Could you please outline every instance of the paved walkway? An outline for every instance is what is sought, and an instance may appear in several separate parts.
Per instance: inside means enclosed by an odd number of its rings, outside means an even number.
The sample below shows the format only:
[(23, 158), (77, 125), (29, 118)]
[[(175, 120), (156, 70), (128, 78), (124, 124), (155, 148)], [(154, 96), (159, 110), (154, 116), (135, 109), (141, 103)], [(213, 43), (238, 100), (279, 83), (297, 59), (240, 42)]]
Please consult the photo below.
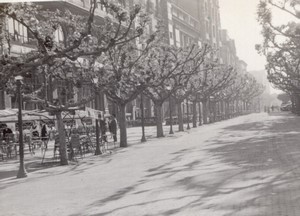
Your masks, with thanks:
[[(41, 148), (34, 149), (34, 154), (30, 152), (27, 145), (25, 143), (24, 155), (25, 165), (27, 173), (35, 172), (35, 171), (44, 169), (46, 168), (59, 166), (59, 159), (57, 155), (58, 151), (54, 156), (54, 140), (50, 140), (48, 144), (48, 148), (45, 153)], [(10, 177), (12, 178), (16, 176), (19, 168), (19, 158), (15, 156), (14, 151), (10, 158), (4, 158), (4, 160), (0, 159), (0, 180), (5, 179)], [(133, 127), (127, 129), (128, 137), (128, 142), (130, 146), (139, 144), (141, 139), (141, 127)], [(145, 128), (145, 134), (147, 140), (154, 140), (156, 137), (156, 126), (149, 126)], [(118, 142), (117, 141), (116, 146), (113, 145), (113, 141), (110, 136), (108, 139), (109, 142), (107, 147), (108, 149), (103, 156), (119, 150), (114, 147), (119, 147)], [(84, 160), (94, 155), (93, 151), (90, 152), (83, 155), (84, 157), (76, 156), (75, 160), (79, 163), (81, 159)], [(165, 136), (169, 137), (169, 126), (164, 126), (164, 132)], [(175, 130), (179, 126), (174, 126)], [(180, 136), (180, 134), (177, 134), (173, 136)]]
[(188, 133), (179, 133), (172, 137), (151, 140), (146, 143), (136, 143), (127, 149), (119, 149), (112, 154), (100, 157), (90, 157), (74, 165), (37, 170), (33, 172), (25, 179), (5, 178), (0, 181), (0, 215), (40, 216), (45, 215), (80, 216), (84, 215), (97, 216), (105, 215), (136, 216), (168, 215), (197, 216), (207, 215), (212, 216), (300, 216), (300, 210), (300, 118), (284, 113), (274, 113), (269, 115), (262, 113), (244, 116), (190, 130)]

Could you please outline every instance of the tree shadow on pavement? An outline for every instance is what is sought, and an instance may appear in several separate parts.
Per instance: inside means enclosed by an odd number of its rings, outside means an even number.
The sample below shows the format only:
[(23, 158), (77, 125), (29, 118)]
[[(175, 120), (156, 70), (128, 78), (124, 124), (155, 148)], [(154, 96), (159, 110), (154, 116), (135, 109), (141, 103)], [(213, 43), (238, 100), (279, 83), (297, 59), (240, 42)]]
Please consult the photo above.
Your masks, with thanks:
[(215, 140), (208, 140), (207, 145), (194, 148), (186, 148), (171, 154), (173, 158), (164, 164), (148, 169), (143, 179), (132, 185), (128, 186), (105, 198), (90, 204), (86, 209), (93, 209), (93, 213), (87, 212), (71, 216), (88, 215), (98, 216), (107, 215), (128, 215), (134, 213), (139, 216), (162, 215), (186, 215), (255, 216), (300, 215), (300, 202), (300, 171), (299, 167), (300, 161), (300, 118), (287, 115), (275, 114), (265, 121), (259, 120), (242, 124), (226, 127)]
[[(50, 168), (54, 167), (59, 166), (59, 162), (54, 161), (52, 162), (47, 162), (42, 164), (35, 161), (30, 161), (32, 162), (26, 162), (25, 165), (26, 172), (29, 173)], [(0, 173), (0, 180), (6, 179), (9, 178), (16, 178), (18, 171), (18, 169), (15, 169), (15, 167), (18, 167), (19, 161), (14, 161), (16, 162), (9, 162), (11, 166), (14, 165), (14, 170), (1, 170)]]

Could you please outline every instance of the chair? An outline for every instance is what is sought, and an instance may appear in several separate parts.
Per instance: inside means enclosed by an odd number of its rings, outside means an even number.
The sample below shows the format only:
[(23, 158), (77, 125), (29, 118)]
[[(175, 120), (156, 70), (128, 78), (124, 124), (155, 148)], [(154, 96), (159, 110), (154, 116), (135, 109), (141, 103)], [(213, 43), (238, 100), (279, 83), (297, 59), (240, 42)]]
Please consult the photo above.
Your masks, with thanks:
[[(59, 137), (57, 134), (55, 137), (54, 149), (53, 153), (53, 157), (54, 159), (58, 158), (59, 154), (59, 150), (60, 146), (59, 141)], [(56, 155), (56, 153), (58, 150), (58, 155)]]
[(31, 143), (35, 150), (37, 147), (41, 148), (43, 144), (43, 143), (40, 137), (36, 136), (33, 136), (32, 139)]
[(2, 159), (3, 162), (4, 160), (4, 156), (6, 152), (4, 144), (1, 140), (0, 143), (0, 156)]
[(113, 139), (112, 143), (113, 143), (114, 148), (116, 148), (116, 143), (114, 139), (114, 134), (112, 133), (110, 133), (110, 139)]
[(72, 134), (71, 136), (70, 145), (69, 143), (70, 153), (70, 159), (75, 159), (73, 158), (77, 156), (75, 155), (79, 153), (82, 159), (83, 154), (82, 147), (80, 143), (80, 139), (79, 134)]

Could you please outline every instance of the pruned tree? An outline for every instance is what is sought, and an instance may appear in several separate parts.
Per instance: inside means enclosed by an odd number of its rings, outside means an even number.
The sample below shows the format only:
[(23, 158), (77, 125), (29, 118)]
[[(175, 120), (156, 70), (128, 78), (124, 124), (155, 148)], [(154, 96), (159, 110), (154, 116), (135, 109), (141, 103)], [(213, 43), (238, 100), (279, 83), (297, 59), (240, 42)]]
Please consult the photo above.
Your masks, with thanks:
[[(142, 11), (140, 6), (135, 5), (130, 9), (119, 6), (112, 1), (104, 0), (92, 0), (86, 16), (81, 16), (74, 14), (67, 10), (62, 10), (58, 8), (54, 11), (48, 10), (40, 5), (32, 3), (2, 4), (0, 7), (0, 16), (14, 21), (23, 26), (31, 37), (31, 42), (35, 44), (35, 48), (28, 52), (20, 54), (16, 59), (11, 53), (12, 41), (16, 35), (11, 35), (5, 25), (1, 25), (0, 41), (5, 50), (5, 54), (1, 54), (0, 74), (1, 78), (1, 83), (0, 87), (14, 88), (14, 77), (18, 75), (26, 76), (29, 74), (34, 77), (43, 77), (43, 84), (39, 85), (31, 92), (27, 92), (26, 97), (33, 102), (37, 103), (44, 109), (55, 114), (58, 122), (60, 142), (60, 162), (62, 166), (68, 164), (63, 122), (60, 114), (64, 111), (76, 110), (90, 101), (94, 98), (93, 91), (93, 79), (95, 76), (89, 68), (93, 65), (95, 59), (116, 46), (124, 44), (141, 36), (146, 24), (146, 16)], [(45, 92), (48, 87), (60, 82), (63, 87), (55, 101), (51, 91), (49, 97), (42, 97), (41, 92)], [(74, 92), (81, 88), (84, 83), (90, 86), (89, 91), (89, 97), (74, 98)], [(108, 14), (104, 19), (96, 18), (95, 13), (96, 7), (100, 4), (105, 8)], [(64, 36), (60, 38), (57, 37), (58, 33)], [(57, 89), (53, 88), (49, 88), (53, 91)]]
[[(231, 85), (235, 78), (236, 74), (236, 72), (234, 68), (230, 66), (219, 65), (219, 64), (213, 62), (212, 65), (213, 65), (211, 69), (205, 71), (203, 83), (204, 83), (203, 87), (201, 91), (199, 91), (200, 97), (200, 99), (203, 105), (203, 123), (206, 124), (208, 123), (209, 109), (209, 102), (211, 98), (209, 98), (218, 92), (224, 89), (228, 86)], [(213, 114), (215, 113), (214, 111)]]
[[(195, 101), (199, 100), (199, 91), (202, 91), (205, 85), (204, 82), (204, 74), (206, 74), (207, 70), (211, 69), (212, 65), (206, 62), (205, 58), (201, 63), (200, 67), (198, 67), (196, 73), (189, 77), (188, 82), (181, 86), (173, 93), (177, 107), (178, 119), (178, 125), (179, 131), (183, 131), (184, 130), (183, 125), (183, 115), (182, 104), (186, 99), (190, 99), (193, 103), (193, 125), (195, 125), (195, 116), (197, 116), (195, 105)], [(208, 50), (207, 55), (211, 52), (211, 48), (207, 47)]]
[(155, 33), (147, 38), (144, 36), (144, 40), (134, 41), (124, 44), (118, 45), (111, 49), (101, 58), (101, 62), (103, 62), (103, 68), (97, 73), (99, 78), (99, 86), (111, 101), (118, 105), (119, 110), (118, 117), (119, 115), (120, 137), (120, 147), (127, 147), (126, 117), (126, 105), (130, 102), (137, 98), (137, 97), (145, 88), (150, 78), (148, 74), (144, 72), (146, 70), (143, 63), (154, 39), (155, 39)]
[(151, 50), (146, 61), (147, 68), (147, 72), (151, 78), (148, 83), (148, 87), (145, 91), (145, 93), (153, 102), (155, 106), (156, 115), (157, 131), (157, 137), (163, 137), (163, 120), (162, 107), (164, 102), (175, 92), (179, 89), (187, 85), (188, 82), (194, 73), (195, 74), (200, 67), (204, 60), (204, 59), (208, 52), (208, 47), (206, 44), (202, 49), (194, 45), (184, 48), (178, 48), (168, 45), (162, 43), (158, 43), (156, 47)]

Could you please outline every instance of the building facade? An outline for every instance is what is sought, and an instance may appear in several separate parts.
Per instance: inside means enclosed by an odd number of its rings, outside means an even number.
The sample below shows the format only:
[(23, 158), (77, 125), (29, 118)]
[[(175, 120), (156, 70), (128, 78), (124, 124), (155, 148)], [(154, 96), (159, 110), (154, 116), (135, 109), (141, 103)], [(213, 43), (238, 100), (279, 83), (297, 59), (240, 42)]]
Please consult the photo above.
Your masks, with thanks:
[[(234, 40), (230, 39), (226, 30), (221, 30), (221, 23), (218, 0), (118, 0), (117, 2), (123, 7), (129, 7), (136, 3), (141, 4), (150, 15), (150, 22), (146, 30), (150, 34), (154, 32), (160, 19), (167, 28), (166, 42), (177, 47), (184, 47), (196, 42), (200, 46), (205, 43), (210, 44), (212, 48), (216, 51), (213, 58), (219, 60), (221, 64), (233, 66), (242, 71), (246, 71), (245, 64), (237, 58)], [(5, 24), (13, 39), (11, 50), (11, 55), (17, 56), (36, 48), (33, 36), (28, 32), (26, 28), (19, 23), (8, 18), (4, 18)], [(46, 8), (52, 9), (65, 8), (76, 14), (83, 15), (87, 15), (90, 4), (90, 0), (62, 0), (60, 1), (39, 3)], [(109, 115), (109, 113), (117, 113), (117, 106), (107, 98), (104, 94), (100, 92), (97, 97), (97, 102), (92, 102), (86, 105), (91, 109), (98, 109)], [(73, 88), (73, 86), (68, 86), (64, 83), (55, 83), (47, 82), (47, 97), (53, 97), (54, 99), (63, 94), (65, 88)], [(16, 98), (4, 91), (0, 91), (0, 109), (16, 108)], [(141, 115), (140, 104), (140, 98), (128, 104), (127, 108), (128, 118), (134, 120)], [(89, 95), (91, 90), (89, 86), (84, 86), (73, 96), (76, 101)], [(153, 103), (148, 99), (145, 100), (145, 117), (151, 117), (155, 116)], [(111, 15), (100, 5), (95, 10), (96, 19), (100, 20)], [(46, 82), (42, 77), (33, 77), (27, 76), (27, 81), (37, 85), (41, 82)], [(38, 109), (36, 105), (25, 101), (23, 105), (23, 109)], [(63, 32), (59, 29), (56, 34), (56, 40), (62, 40), (63, 36)], [(0, 50), (2, 54), (8, 51), (2, 46)], [(164, 114), (167, 115), (167, 106), (165, 106)], [(184, 106), (182, 110), (187, 110)]]

